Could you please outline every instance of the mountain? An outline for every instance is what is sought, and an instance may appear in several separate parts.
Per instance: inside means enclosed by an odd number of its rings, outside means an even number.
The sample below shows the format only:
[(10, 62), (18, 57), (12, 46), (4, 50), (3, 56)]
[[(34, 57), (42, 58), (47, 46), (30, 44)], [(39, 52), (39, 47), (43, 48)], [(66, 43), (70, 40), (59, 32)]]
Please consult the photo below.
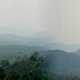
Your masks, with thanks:
[(10, 33), (0, 33), (0, 45), (21, 45), (25, 46), (23, 45), (31, 46), (35, 46), (46, 47), (44, 48), (52, 50), (55, 49), (59, 49), (67, 51), (75, 51), (80, 48), (80, 44), (76, 44), (75, 46), (75, 44), (71, 44), (67, 45), (68, 44), (62, 44), (61, 42), (61, 44), (54, 41), (51, 41), (51, 39), (44, 37), (34, 35), (36, 36), (21, 36), (16, 34)]
[(45, 41), (44, 39), (39, 37), (33, 36), (22, 36), (14, 34), (8, 33), (4, 34), (0, 34), (0, 45), (21, 45), (25, 46), (23, 45), (28, 46), (38, 46), (48, 48), (49, 44), (48, 45), (48, 40)]
[(12, 34), (7, 34), (9, 33), (5, 34), (0, 34), (0, 45), (23, 45), (27, 43), (29, 43), (30, 39), (28, 37), (28, 39), (24, 37), (18, 35)]
[(59, 74), (64, 74), (71, 75), (69, 74), (78, 75), (80, 74), (80, 54), (72, 53), (67, 52), (60, 50), (51, 50), (44, 52), (47, 53), (48, 63), (50, 72), (53, 72)]
[(4, 57), (9, 57), (14, 56), (12, 57), (16, 56), (20, 56), (29, 55), (35, 52), (35, 51), (39, 51), (39, 52), (45, 48), (37, 46), (33, 46), (21, 45), (1, 45), (0, 48), (0, 59)]
[[(3, 59), (3, 57), (12, 58), (14, 56), (21, 56), (29, 54), (27, 55), (29, 55), (34, 52), (37, 51), (43, 56), (46, 56), (48, 60), (47, 59), (47, 64), (49, 65), (45, 65), (49, 67), (49, 71), (52, 72), (59, 74), (70, 74), (79, 75), (80, 73), (80, 50), (78, 50), (75, 52), (67, 52), (64, 44), (64, 46), (54, 44), (54, 47), (52, 43), (51, 47), (46, 47), (49, 45), (45, 46), (42, 44), (45, 44), (41, 41), (39, 41), (34, 38), (24, 37), (12, 34), (0, 34), (0, 59)], [(56, 48), (60, 49), (65, 48), (64, 50), (53, 50), (54, 49), (58, 49)], [(50, 48), (49, 49), (49, 50), (46, 49)], [(51, 48), (52, 50), (50, 50)]]
[(75, 53), (79, 55), (80, 53), (80, 49), (79, 49), (74, 52)]

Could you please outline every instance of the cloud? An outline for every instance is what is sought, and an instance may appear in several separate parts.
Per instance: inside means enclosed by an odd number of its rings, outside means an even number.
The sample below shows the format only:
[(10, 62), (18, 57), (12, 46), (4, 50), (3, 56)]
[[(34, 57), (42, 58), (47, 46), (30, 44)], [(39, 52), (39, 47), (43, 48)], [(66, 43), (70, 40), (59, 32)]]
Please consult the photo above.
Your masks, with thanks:
[(69, 44), (79, 44), (80, 42), (80, 9), (79, 11), (80, 4), (79, 6), (80, 1), (78, 0), (75, 1), (71, 0), (55, 0), (57, 1), (53, 0), (0, 0), (0, 32), (3, 33), (10, 33), (8, 32), (23, 36), (28, 37), (26, 36), (35, 37), (35, 35), (38, 39), (38, 37), (46, 39), (45, 37), (50, 38), (51, 42), (53, 41), (54, 43), (54, 37), (56, 41), (56, 42), (60, 43)]

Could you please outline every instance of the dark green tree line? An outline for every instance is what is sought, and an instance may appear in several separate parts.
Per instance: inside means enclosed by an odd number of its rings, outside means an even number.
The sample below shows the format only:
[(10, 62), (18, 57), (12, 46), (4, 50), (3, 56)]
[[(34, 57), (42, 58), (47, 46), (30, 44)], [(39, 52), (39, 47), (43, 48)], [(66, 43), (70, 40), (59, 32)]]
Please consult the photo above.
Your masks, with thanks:
[(13, 62), (15, 63), (12, 63), (12, 64), (7, 61), (9, 60), (3, 60), (0, 65), (1, 66), (0, 69), (0, 80), (48, 80), (48, 74), (46, 70), (43, 69), (45, 69), (44, 64), (45, 64), (45, 60), (44, 57), (39, 56), (39, 55), (36, 51), (34, 54), (29, 57), (17, 59)]

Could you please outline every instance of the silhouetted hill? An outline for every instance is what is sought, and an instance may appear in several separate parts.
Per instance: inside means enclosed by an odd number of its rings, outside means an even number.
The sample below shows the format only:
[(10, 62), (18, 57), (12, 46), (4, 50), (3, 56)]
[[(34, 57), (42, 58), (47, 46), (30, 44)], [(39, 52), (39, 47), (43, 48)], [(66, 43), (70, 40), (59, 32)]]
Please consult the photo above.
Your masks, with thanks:
[(0, 59), (6, 58), (10, 58), (19, 56), (30, 55), (34, 52), (36, 51), (40, 51), (41, 50), (45, 48), (43, 48), (38, 46), (34, 46), (20, 45), (1, 45), (0, 48)]
[(58, 74), (68, 74), (79, 75), (80, 73), (80, 54), (72, 53), (67, 52), (60, 50), (54, 50), (50, 51), (47, 51), (48, 62), (49, 64), (48, 63), (50, 71)]

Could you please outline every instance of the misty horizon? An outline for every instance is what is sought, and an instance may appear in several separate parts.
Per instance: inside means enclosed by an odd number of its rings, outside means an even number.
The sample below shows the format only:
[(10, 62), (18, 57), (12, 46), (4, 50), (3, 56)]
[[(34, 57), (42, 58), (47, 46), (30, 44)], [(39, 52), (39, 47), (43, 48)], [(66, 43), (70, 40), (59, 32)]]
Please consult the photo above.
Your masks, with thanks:
[(10, 0), (3, 0), (5, 1), (0, 1), (0, 30), (0, 34), (5, 34), (9, 33), (20, 36), (23, 36), (27, 38), (29, 37), (33, 39), (34, 38), (40, 40), (40, 39), (43, 40), (44, 43), (46, 39), (50, 44), (50, 42), (54, 44), (55, 43), (71, 45), (76, 44), (74, 45), (80, 44), (80, 27), (79, 29), (80, 23), (79, 24), (80, 19), (80, 15), (79, 6), (80, 1), (78, 0), (77, 1), (69, 0), (66, 1), (66, 0), (57, 1), (53, 0), (54, 1), (50, 0), (34, 0), (36, 1), (28, 0)]
[(0, 80), (80, 80), (80, 0), (0, 0)]
[(14, 34), (10, 33), (4, 34), (6, 33), (2, 33), (1, 35), (0, 33), (0, 45), (5, 45), (3, 46), (8, 45), (13, 45), (11, 46), (16, 45), (14, 46), (19, 45), (21, 45), (29, 47), (29, 46), (36, 47), (45, 47), (43, 48), (53, 50), (58, 49), (66, 51), (71, 51), (69, 52), (73, 51), (76, 51), (80, 49), (80, 45), (78, 44), (67, 44), (59, 43), (53, 42), (55, 43), (51, 42), (51, 39), (50, 41), (46, 38), (43, 39), (42, 37), (42, 39), (38, 37), (35, 36), (31, 37), (26, 37)]

